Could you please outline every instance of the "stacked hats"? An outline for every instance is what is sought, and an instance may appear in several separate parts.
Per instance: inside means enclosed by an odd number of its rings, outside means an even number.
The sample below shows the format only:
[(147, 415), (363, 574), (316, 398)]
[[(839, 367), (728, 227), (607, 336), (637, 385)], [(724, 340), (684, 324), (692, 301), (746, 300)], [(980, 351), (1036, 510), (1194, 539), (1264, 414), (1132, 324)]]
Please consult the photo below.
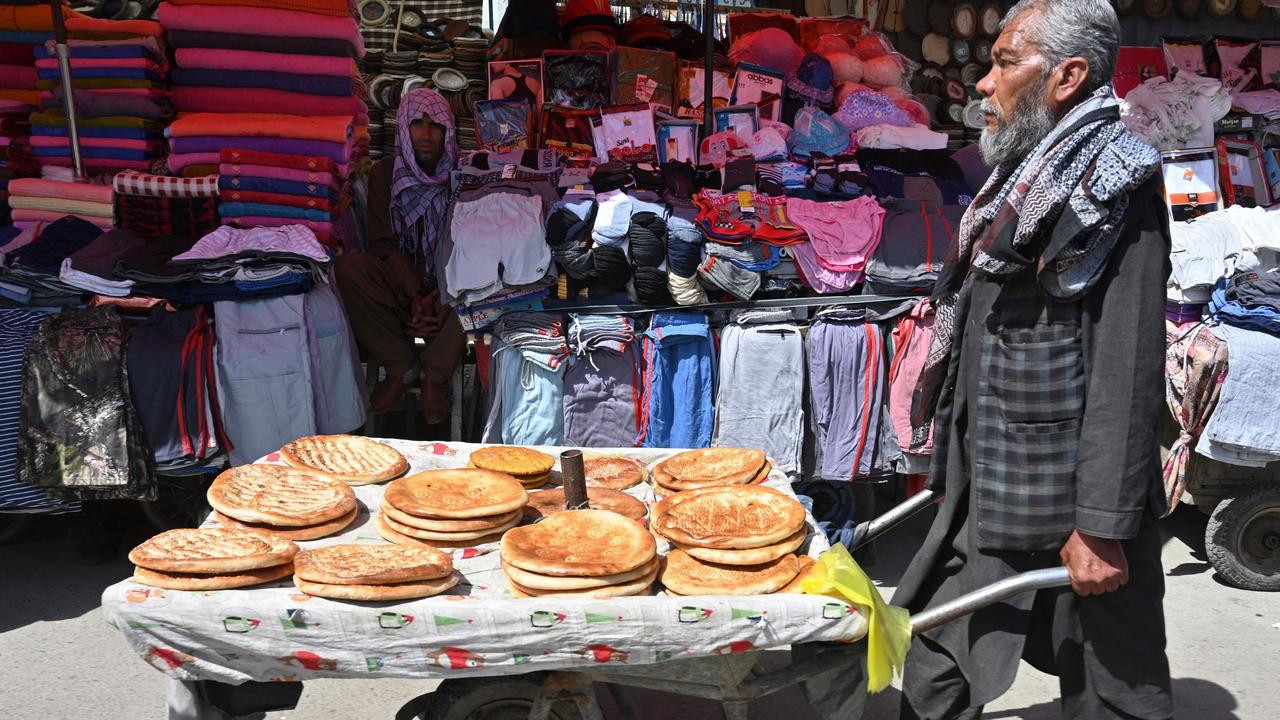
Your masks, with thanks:
[(617, 45), (617, 24), (607, 0), (568, 0), (560, 19), (562, 36), (572, 50), (609, 50)]
[(633, 459), (619, 456), (609, 456), (588, 459), (584, 463), (584, 471), (586, 483), (589, 487), (599, 487), (622, 491), (640, 484), (648, 478), (648, 469), (641, 463)]
[(224, 527), (270, 532), (291, 540), (313, 540), (341, 532), (355, 520), (358, 510), (354, 491), (345, 483), (312, 471), (274, 465), (256, 464), (233, 468), (220, 474), (207, 490), (207, 498), (216, 520)]
[(205, 529), (175, 529), (157, 535), (134, 548), (129, 554), (129, 560), (135, 564), (134, 582), (154, 587), (177, 590), (203, 591), (236, 588), (265, 583), (285, 578), (293, 572), (293, 560), (298, 551), (296, 543), (277, 535), (238, 529), (209, 528)]
[(744, 485), (748, 484), (757, 485), (766, 480), (772, 468), (763, 451), (731, 448), (708, 448), (678, 453), (657, 464), (653, 469), (655, 492), (662, 496), (682, 491), (719, 486)]
[[(641, 522), (648, 514), (648, 510), (644, 503), (627, 493), (603, 487), (587, 487), (588, 508), (616, 513)], [(531, 493), (524, 514), (525, 521), (536, 521), (566, 510), (565, 492), (562, 487)]]
[(656, 534), (670, 541), (674, 547), (668, 555), (661, 573), (662, 582), (669, 591), (682, 595), (734, 594), (764, 594), (778, 591), (792, 581), (800, 571), (800, 563), (794, 554), (807, 540), (804, 508), (797, 500), (771, 488), (747, 485), (702, 488), (680, 492), (654, 505), (652, 528)]
[(378, 524), (382, 536), (393, 543), (448, 548), (469, 548), (496, 541), (519, 522), (528, 496), (521, 484), (508, 475), (480, 469), (428, 471), (397, 480), (389, 485), (383, 497)]
[(495, 446), (483, 448), (472, 453), (469, 459), (469, 467), (507, 474), (519, 481), (527, 489), (535, 489), (546, 485), (555, 462), (554, 458), (546, 453), (522, 447)]
[(328, 475), (349, 485), (362, 485), (382, 482), (397, 477), (407, 471), (408, 463), (398, 451), (385, 444), (359, 436), (341, 435), (304, 437), (289, 443), (280, 450), (280, 458), (293, 467), (313, 470)]
[(658, 572), (655, 538), (639, 524), (613, 512), (587, 509), (557, 513), (536, 524), (514, 529), (502, 539), (501, 562), (516, 597), (539, 597), (543, 596), (604, 598), (645, 594), (650, 591)]
[(436, 596), (452, 588), (462, 579), (454, 569), (450, 555), (433, 548), (400, 546), (334, 545), (301, 551), (296, 557), (294, 581), (296, 588), (308, 595), (344, 600), (369, 601), (401, 600)]

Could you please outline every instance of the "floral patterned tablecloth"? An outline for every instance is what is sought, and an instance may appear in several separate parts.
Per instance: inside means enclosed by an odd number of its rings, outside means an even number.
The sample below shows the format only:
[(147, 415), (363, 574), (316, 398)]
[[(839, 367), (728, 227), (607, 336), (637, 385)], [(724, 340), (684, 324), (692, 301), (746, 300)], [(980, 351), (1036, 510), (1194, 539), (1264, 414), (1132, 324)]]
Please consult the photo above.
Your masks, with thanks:
[[(816, 641), (855, 641), (866, 633), (866, 620), (850, 605), (826, 597), (795, 594), (752, 596), (679, 597), (663, 594), (602, 600), (553, 598), (513, 599), (500, 566), (497, 543), (452, 552), (464, 581), (446, 596), (399, 602), (349, 602), (310, 597), (296, 590), (291, 579), (252, 588), (209, 592), (160, 590), (125, 580), (108, 587), (102, 595), (103, 614), (145, 661), (173, 679), (227, 682), (301, 680), (324, 677), (379, 677), (442, 678), (460, 674), (495, 675), (580, 667), (644, 665), (680, 658), (722, 655)], [(385, 440), (408, 458), (411, 473), (431, 469), (464, 467), (474, 444)], [(300, 544), (304, 547), (338, 543), (384, 543), (369, 515), (377, 511), (385, 485), (355, 487), (362, 508), (351, 528), (337, 536)], [(587, 455), (623, 454), (651, 464), (673, 453), (666, 450), (588, 450)], [(828, 546), (809, 515), (810, 538), (803, 550), (814, 557)], [(794, 496), (784, 475), (775, 471), (765, 484)], [(628, 492), (652, 505), (653, 493), (646, 483)], [(543, 448), (558, 457), (559, 448)], [(659, 539), (659, 553), (668, 548)], [(279, 462), (273, 454), (263, 461)]]

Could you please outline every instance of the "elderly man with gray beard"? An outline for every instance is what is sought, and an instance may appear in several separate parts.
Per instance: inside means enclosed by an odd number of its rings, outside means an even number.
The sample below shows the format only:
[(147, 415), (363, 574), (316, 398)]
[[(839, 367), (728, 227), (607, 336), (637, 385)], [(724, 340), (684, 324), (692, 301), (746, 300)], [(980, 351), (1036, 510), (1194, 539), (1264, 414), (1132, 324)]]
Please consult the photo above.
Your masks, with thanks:
[(1162, 604), (1163, 580), (1156, 520), (1163, 505), (1156, 427), (1163, 397), (1164, 308), (1169, 248), (1167, 212), (1162, 202), (1158, 152), (1125, 130), (1111, 83), (1120, 42), (1119, 22), (1108, 0), (1022, 0), (1010, 10), (993, 51), (993, 70), (979, 83), (987, 124), (979, 147), (994, 171), (960, 223), (958, 239), (935, 290), (936, 337), (912, 405), (913, 426), (921, 442), (933, 427), (936, 448), (928, 487), (946, 496), (926, 541), (900, 583), (894, 602), (915, 612), (1020, 572), (1065, 564), (1073, 587), (1024, 594), (916, 637), (906, 663), (901, 717), (928, 720), (980, 718), (982, 707), (1011, 687), (1021, 658), (1060, 679), (1063, 716), (1083, 720), (1172, 717)]

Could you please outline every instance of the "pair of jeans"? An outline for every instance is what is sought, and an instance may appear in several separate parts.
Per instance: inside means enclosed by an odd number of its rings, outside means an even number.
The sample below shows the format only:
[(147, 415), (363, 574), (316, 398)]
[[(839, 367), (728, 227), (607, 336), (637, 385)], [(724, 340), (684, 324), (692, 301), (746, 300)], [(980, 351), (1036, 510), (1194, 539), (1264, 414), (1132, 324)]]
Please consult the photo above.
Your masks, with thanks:
[(712, 334), (705, 315), (701, 313), (661, 312), (655, 314), (651, 325), (644, 335), (644, 346), (646, 373), (642, 403), (642, 446), (650, 448), (698, 448), (710, 446), (713, 431), (715, 408), (714, 398), (717, 369)]

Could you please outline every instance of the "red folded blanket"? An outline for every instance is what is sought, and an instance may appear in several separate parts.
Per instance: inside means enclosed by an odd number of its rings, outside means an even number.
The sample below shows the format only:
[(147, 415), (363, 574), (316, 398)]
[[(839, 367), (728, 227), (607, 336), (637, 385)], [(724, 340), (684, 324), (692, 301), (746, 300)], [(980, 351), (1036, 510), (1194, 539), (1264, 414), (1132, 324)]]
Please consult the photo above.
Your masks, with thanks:
[(161, 24), (168, 30), (179, 30), (257, 35), (285, 35), (289, 37), (335, 39), (350, 42), (361, 57), (364, 53), (363, 40), (355, 20), (350, 17), (334, 17), (296, 11), (254, 7), (240, 7), (231, 12), (222, 7), (198, 5), (176, 5), (163, 2), (159, 7), (157, 16)]
[(338, 76), (355, 76), (355, 64), (350, 58), (332, 56), (291, 54), (208, 48), (179, 48), (174, 51), (177, 67), (191, 69), (235, 70), (256, 72), (263, 71)]
[(171, 4), (181, 6), (193, 5), (214, 6), (230, 6), (264, 8), (296, 11), (336, 17), (350, 17), (350, 7), (347, 0), (168, 0)]
[(282, 205), (301, 208), (319, 210), (327, 212), (333, 210), (332, 203), (329, 199), (310, 196), (295, 195), (280, 193), (225, 189), (220, 192), (220, 201), (228, 202), (258, 203), (276, 205)]
[(331, 97), (255, 88), (189, 87), (171, 87), (170, 97), (177, 110), (184, 113), (199, 112), (222, 113), (244, 111), (319, 116), (345, 115), (354, 117), (357, 124), (368, 124), (368, 109), (364, 102), (355, 97)]
[(169, 127), (173, 138), (204, 136), (229, 137), (270, 137), (331, 142), (345, 144), (351, 140), (352, 119), (349, 115), (335, 116), (304, 117), (293, 115), (258, 113), (190, 113), (182, 116)]

